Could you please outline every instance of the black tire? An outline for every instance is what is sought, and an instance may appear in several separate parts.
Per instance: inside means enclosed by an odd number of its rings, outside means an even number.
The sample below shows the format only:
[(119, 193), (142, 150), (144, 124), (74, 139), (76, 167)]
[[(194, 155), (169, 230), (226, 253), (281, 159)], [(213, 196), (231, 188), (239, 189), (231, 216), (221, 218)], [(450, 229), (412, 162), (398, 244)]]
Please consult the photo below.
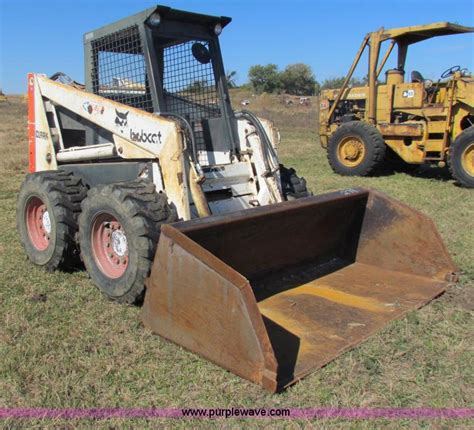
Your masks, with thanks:
[(280, 171), (280, 175), (281, 183), (283, 194), (285, 200), (293, 200), (310, 196), (312, 194), (308, 191), (306, 181), (304, 177), (299, 177), (296, 172), (293, 168), (287, 168), (281, 164), (279, 165)]
[[(99, 186), (91, 189), (87, 197), (83, 202), (81, 214), (79, 218), (79, 241), (82, 260), (92, 280), (102, 293), (111, 299), (123, 303), (139, 303), (142, 299), (145, 291), (144, 282), (150, 271), (160, 233), (161, 225), (167, 223), (175, 222), (177, 218), (176, 211), (168, 204), (166, 195), (162, 193), (157, 193), (153, 184), (142, 180)], [(93, 239), (93, 233), (100, 222), (100, 217), (111, 215), (117, 221), (125, 236), (126, 256), (122, 255), (126, 265), (123, 273), (117, 277), (111, 277), (105, 269), (109, 263), (99, 257), (100, 251), (95, 244), (99, 239)], [(109, 256), (116, 255), (112, 237), (108, 245), (113, 252)], [(102, 224), (107, 225), (107, 221)]]
[[(386, 146), (383, 138), (381, 134), (373, 125), (360, 121), (352, 121), (343, 124), (335, 131), (329, 139), (327, 153), (328, 161), (334, 172), (346, 176), (366, 176), (375, 172), (381, 165), (385, 158)], [(354, 155), (355, 159), (344, 163), (340, 158), (339, 151), (342, 144), (350, 138), (355, 139), (359, 144), (363, 146), (364, 151), (363, 155)], [(351, 162), (358, 164), (350, 165)], [(362, 158), (357, 159), (358, 156)]]
[[(35, 264), (43, 267), (49, 271), (59, 268), (65, 269), (78, 264), (78, 251), (75, 240), (78, 227), (77, 223), (81, 208), (81, 201), (85, 198), (87, 191), (80, 178), (74, 176), (70, 173), (59, 171), (47, 171), (30, 174), (26, 177), (20, 189), (17, 204), (17, 228), (21, 243), (29, 259)], [(42, 204), (48, 219), (47, 227), (43, 218), (37, 231), (42, 231), (45, 243), (44, 248), (38, 245), (38, 236), (35, 245), (34, 231), (27, 219), (34, 205), (38, 201)]]
[[(466, 167), (466, 162), (474, 163), (473, 156), (474, 158), (474, 126), (471, 126), (460, 133), (451, 146), (448, 155), (448, 163), (451, 174), (460, 185), (469, 188), (474, 188), (474, 177), (471, 166), (471, 173)], [(469, 150), (470, 160), (463, 160), (468, 154)]]

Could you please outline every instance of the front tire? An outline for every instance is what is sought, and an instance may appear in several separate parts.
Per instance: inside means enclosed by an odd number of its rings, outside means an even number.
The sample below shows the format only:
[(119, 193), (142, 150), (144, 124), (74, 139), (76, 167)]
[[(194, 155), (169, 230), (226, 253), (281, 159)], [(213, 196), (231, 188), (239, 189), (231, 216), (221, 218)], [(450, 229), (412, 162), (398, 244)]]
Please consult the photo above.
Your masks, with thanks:
[(450, 171), (452, 175), (460, 185), (469, 188), (474, 188), (474, 127), (472, 126), (463, 131), (455, 140), (453, 144), (451, 145), (448, 157), (448, 163)]
[(329, 163), (334, 172), (346, 176), (366, 176), (372, 174), (381, 164), (385, 158), (386, 146), (381, 134), (373, 125), (359, 121), (352, 121), (343, 124), (333, 133), (329, 140), (327, 154)]
[(144, 281), (149, 274), (156, 249), (162, 224), (177, 221), (176, 211), (169, 206), (165, 193), (157, 193), (153, 184), (140, 180), (100, 186), (91, 189), (82, 206), (82, 211), (79, 221), (79, 241), (83, 262), (93, 282), (108, 298), (124, 303), (136, 303), (141, 301), (145, 290)]
[(78, 262), (78, 255), (75, 237), (77, 230), (77, 221), (81, 206), (81, 202), (86, 195), (87, 191), (80, 178), (75, 177), (69, 173), (58, 171), (46, 171), (29, 174), (25, 179), (20, 190), (17, 203), (17, 228), (21, 243), (29, 259), (35, 264), (41, 266), (50, 271), (60, 268), (68, 268)]

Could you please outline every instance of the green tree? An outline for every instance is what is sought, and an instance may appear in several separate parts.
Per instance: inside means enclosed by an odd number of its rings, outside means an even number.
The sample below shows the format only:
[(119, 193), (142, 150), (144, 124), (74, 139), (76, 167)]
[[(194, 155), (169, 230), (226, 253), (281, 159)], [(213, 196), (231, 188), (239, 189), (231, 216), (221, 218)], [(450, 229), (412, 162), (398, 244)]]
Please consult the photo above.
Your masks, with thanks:
[(285, 92), (293, 95), (308, 96), (314, 94), (318, 85), (311, 67), (302, 63), (288, 65), (280, 75), (281, 85)]
[(359, 78), (353, 77), (350, 82), (350, 85), (354, 87), (360, 86), (364, 86), (368, 85), (368, 76), (363, 76), (365, 77)]
[[(345, 76), (341, 77), (329, 78), (324, 80), (321, 86), (321, 90), (330, 89), (336, 89), (341, 88), (345, 80)], [(362, 78), (351, 78), (350, 83), (349, 81), (349, 86), (353, 87), (358, 86), (363, 86), (368, 85), (368, 79), (366, 76)]]
[(277, 92), (281, 89), (280, 74), (277, 65), (273, 64), (264, 65), (255, 65), (249, 68), (248, 77), (251, 84), (254, 90), (258, 93), (266, 92), (269, 93)]
[(321, 90), (332, 89), (336, 89), (341, 88), (344, 82), (345, 78), (346, 77), (337, 77), (335, 78), (329, 78), (324, 80), (321, 86)]

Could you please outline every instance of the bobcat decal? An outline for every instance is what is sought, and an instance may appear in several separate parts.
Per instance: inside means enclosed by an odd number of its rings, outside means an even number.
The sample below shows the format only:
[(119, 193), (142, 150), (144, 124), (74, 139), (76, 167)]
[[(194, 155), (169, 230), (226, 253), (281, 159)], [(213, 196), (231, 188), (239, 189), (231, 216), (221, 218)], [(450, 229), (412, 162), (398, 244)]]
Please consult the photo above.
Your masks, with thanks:
[(128, 120), (127, 118), (129, 113), (128, 111), (124, 113), (120, 112), (116, 109), (115, 108), (116, 116), (115, 121), (115, 125), (120, 128), (120, 131), (123, 132), (123, 128), (127, 126), (128, 122)]

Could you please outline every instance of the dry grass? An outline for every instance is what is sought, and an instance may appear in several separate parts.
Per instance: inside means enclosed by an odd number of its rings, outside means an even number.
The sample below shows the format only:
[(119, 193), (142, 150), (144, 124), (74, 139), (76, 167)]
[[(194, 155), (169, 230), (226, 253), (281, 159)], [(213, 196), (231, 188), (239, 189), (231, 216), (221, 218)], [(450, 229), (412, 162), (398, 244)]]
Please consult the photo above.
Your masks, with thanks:
[[(472, 331), (474, 272), (473, 192), (456, 186), (439, 169), (426, 169), (417, 177), (399, 173), (376, 178), (344, 178), (331, 173), (317, 139), (315, 101), (311, 107), (285, 106), (279, 97), (265, 96), (252, 99), (249, 108), (276, 121), (282, 133), (280, 152), (285, 164), (294, 166), (306, 177), (311, 188), (317, 193), (357, 185), (376, 187), (430, 215), (435, 221), (456, 262), (464, 271), (460, 283), (430, 305), (400, 321), (392, 323), (381, 333), (279, 395), (266, 394), (258, 387), (144, 330), (140, 324), (138, 308), (113, 304), (102, 297), (90, 282), (85, 272), (49, 274), (31, 265), (25, 258), (18, 241), (15, 229), (15, 199), (27, 165), (26, 116), (24, 100), (11, 98), (9, 102), (0, 104), (0, 146), (2, 150), (0, 188), (0, 304), (2, 311), (0, 325), (0, 407), (178, 407), (182, 406), (211, 407), (315, 407), (319, 406), (372, 407), (474, 407)], [(189, 427), (189, 421), (108, 420), (98, 423), (85, 420), (80, 422), (40, 421), (4, 421), (8, 428), (51, 428), (132, 427), (136, 428)], [(244, 422), (231, 420), (213, 423), (224, 428), (280, 426), (290, 428), (347, 428), (347, 421), (273, 421)], [(469, 423), (461, 421), (397, 421), (377, 420), (351, 423), (357, 429), (388, 428), (467, 428)], [(193, 427), (209, 428), (209, 422), (192, 422)], [(234, 94), (236, 102), (248, 94)], [(44, 294), (45, 301), (37, 299)]]

